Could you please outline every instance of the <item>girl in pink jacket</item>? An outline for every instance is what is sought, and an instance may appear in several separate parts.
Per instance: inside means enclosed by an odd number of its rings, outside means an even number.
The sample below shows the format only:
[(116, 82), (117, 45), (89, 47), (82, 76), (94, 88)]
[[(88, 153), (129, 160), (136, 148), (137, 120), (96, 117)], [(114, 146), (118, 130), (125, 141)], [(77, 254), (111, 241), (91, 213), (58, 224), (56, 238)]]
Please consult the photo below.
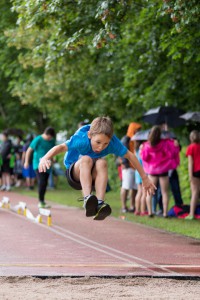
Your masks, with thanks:
[[(179, 148), (178, 143), (172, 140), (168, 139), (161, 139), (161, 130), (159, 126), (154, 126), (151, 130), (149, 137), (147, 142), (143, 144), (141, 153), (141, 157), (143, 162), (143, 167), (145, 171), (149, 176), (152, 180), (155, 185), (157, 185), (159, 179), (163, 202), (163, 216), (167, 218), (168, 204), (169, 200), (168, 191), (169, 182), (168, 171), (174, 169), (176, 169), (179, 164)], [(150, 195), (146, 197), (150, 207), (151, 207), (152, 196)]]

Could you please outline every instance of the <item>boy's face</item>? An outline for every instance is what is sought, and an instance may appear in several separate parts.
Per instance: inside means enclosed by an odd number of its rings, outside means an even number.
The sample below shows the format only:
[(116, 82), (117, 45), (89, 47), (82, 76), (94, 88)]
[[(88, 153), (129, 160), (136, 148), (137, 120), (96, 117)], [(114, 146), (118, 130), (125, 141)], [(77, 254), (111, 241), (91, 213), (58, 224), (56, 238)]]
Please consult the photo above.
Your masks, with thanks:
[(111, 139), (106, 135), (105, 134), (101, 134), (91, 135), (89, 131), (88, 133), (88, 136), (91, 141), (92, 150), (96, 153), (99, 153), (105, 149), (108, 145)]

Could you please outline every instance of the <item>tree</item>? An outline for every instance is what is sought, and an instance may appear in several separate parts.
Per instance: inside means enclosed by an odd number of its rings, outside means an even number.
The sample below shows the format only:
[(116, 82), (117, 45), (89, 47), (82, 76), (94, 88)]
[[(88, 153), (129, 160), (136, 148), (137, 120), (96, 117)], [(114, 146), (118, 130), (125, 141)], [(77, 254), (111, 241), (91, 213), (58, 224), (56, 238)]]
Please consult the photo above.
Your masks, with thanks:
[[(117, 0), (98, 1), (40, 0), (12, 0), (12, 11), (17, 15), (17, 25), (9, 26), (5, 32), (7, 45), (17, 52), (16, 66), (11, 73), (9, 84), (10, 93), (24, 104), (38, 109), (60, 128), (70, 128), (74, 130), (80, 120), (87, 118), (91, 119), (99, 114), (110, 115), (115, 121), (117, 130), (123, 129), (129, 121), (137, 120), (148, 108), (169, 103), (188, 110), (192, 109), (199, 110), (199, 100), (200, 89), (198, 72), (199, 66), (199, 17), (198, 12), (200, 5), (197, 1), (192, 0), (193, 7), (185, 0), (178, 1), (144, 0), (133, 1)], [(176, 12), (180, 14), (178, 22), (172, 15)]]

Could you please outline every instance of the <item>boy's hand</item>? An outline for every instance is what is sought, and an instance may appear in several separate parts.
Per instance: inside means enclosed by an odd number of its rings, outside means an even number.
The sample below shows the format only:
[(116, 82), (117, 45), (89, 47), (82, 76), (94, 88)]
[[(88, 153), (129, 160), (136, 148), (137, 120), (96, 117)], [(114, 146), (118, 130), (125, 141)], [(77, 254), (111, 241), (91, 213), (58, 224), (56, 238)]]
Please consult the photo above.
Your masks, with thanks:
[(153, 183), (148, 177), (147, 175), (146, 177), (142, 178), (142, 183), (143, 189), (145, 193), (145, 195), (151, 195), (155, 194), (155, 190), (157, 189), (155, 185)]
[(39, 165), (39, 172), (46, 172), (47, 169), (50, 169), (51, 165), (51, 160), (45, 158), (41, 158)]

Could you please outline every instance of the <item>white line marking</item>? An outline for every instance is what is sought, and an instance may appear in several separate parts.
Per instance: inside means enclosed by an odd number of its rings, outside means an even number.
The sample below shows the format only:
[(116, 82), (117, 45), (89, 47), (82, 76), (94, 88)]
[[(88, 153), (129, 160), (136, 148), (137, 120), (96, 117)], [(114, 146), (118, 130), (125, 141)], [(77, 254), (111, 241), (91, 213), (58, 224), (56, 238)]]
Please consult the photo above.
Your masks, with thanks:
[[(90, 243), (99, 247), (101, 247), (108, 250), (121, 255), (125, 256), (125, 257), (133, 259), (149, 265), (154, 268), (159, 269), (157, 268), (161, 269), (166, 272), (175, 273), (175, 274), (178, 272), (175, 272), (171, 271), (164, 267), (162, 267), (159, 265), (157, 265), (147, 260), (129, 254), (116, 249), (94, 241), (79, 235), (73, 232), (63, 228), (57, 225), (55, 225), (53, 226), (60, 230), (72, 235), (78, 238), (86, 241)], [(144, 267), (148, 269), (148, 267), (142, 266)], [(158, 273), (160, 273), (157, 271), (153, 271)]]

